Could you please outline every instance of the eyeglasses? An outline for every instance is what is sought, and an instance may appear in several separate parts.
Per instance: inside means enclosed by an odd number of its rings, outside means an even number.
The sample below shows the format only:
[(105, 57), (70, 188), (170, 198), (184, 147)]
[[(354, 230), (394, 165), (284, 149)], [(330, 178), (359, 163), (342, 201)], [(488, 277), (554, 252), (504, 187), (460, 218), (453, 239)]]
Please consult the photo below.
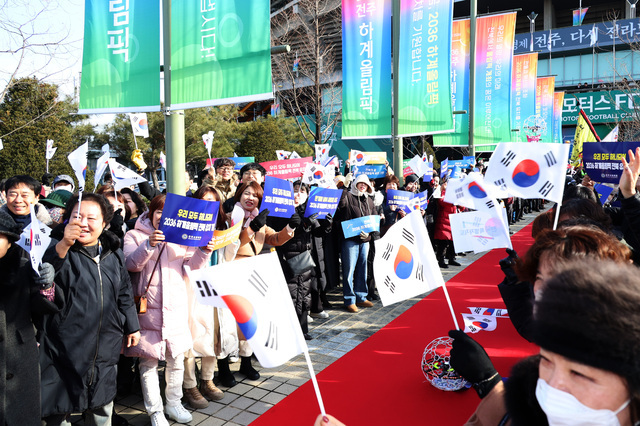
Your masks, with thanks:
[(234, 169), (231, 167), (220, 167), (222, 168), (218, 168), (217, 171), (220, 172), (224, 173), (225, 172), (233, 172)]

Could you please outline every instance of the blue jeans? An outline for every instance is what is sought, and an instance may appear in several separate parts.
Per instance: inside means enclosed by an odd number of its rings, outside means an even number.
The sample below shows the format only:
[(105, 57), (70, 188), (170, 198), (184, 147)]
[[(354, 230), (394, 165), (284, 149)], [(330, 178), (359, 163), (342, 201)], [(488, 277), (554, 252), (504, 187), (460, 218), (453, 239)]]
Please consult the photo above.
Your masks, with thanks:
[(369, 242), (362, 243), (351, 240), (343, 240), (342, 245), (343, 290), (344, 302), (346, 306), (365, 301), (368, 293), (366, 282), (367, 272), (367, 259), (369, 248)]

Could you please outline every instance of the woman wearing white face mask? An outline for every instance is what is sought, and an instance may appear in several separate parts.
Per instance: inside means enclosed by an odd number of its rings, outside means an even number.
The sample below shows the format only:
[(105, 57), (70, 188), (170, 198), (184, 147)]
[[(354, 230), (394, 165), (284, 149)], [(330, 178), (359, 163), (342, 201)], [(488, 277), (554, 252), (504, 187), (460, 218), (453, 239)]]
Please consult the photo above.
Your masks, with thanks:
[(460, 374), (471, 380), (483, 401), (467, 424), (474, 425), (523, 424), (578, 425), (598, 425), (627, 426), (636, 425), (640, 419), (640, 302), (640, 278), (635, 267), (609, 261), (579, 260), (568, 264), (545, 283), (545, 288), (535, 303), (533, 332), (534, 342), (541, 346), (540, 355), (528, 358), (515, 366), (508, 381), (504, 385), (495, 369), (491, 373), (490, 362), (481, 346), (460, 331), (449, 332), (454, 341), (450, 363)]

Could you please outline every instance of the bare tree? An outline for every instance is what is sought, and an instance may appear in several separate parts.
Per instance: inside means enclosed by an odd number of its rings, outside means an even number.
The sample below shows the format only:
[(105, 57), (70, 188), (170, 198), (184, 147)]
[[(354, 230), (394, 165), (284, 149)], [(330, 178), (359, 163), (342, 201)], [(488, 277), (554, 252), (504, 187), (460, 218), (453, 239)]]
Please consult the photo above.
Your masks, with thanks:
[[(273, 76), (278, 92), (278, 99), (289, 114), (296, 116), (315, 115), (313, 126), (307, 120), (298, 120), (298, 126), (305, 140), (311, 146), (310, 139), (317, 143), (324, 143), (330, 139), (341, 112), (341, 4), (340, 0), (299, 0), (291, 2), (281, 9), (272, 13), (272, 45), (291, 45), (291, 52), (273, 56), (272, 62)], [(293, 69), (295, 60), (300, 60), (296, 70)]]

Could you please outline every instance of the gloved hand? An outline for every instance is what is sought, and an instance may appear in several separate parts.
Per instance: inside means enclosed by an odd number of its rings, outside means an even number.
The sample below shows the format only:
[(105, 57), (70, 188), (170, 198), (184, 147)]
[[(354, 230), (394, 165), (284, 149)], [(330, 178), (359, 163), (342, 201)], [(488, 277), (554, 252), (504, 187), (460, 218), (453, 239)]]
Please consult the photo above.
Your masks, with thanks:
[(250, 222), (249, 226), (254, 232), (258, 232), (262, 227), (266, 225), (266, 220), (269, 213), (269, 209), (266, 209), (261, 212), (254, 218)]
[(315, 213), (310, 216), (304, 219), (306, 227), (311, 227), (312, 229), (316, 229), (320, 227), (320, 223), (318, 219), (317, 220), (318, 213)]
[(288, 226), (293, 229), (295, 229), (301, 225), (302, 221), (302, 219), (298, 212), (295, 212), (290, 219), (288, 223)]
[(325, 217), (324, 221), (323, 226), (327, 229), (331, 227), (333, 223), (333, 217), (331, 214), (327, 214)]
[(144, 171), (147, 167), (147, 165), (144, 160), (143, 157), (142, 153), (140, 149), (134, 149), (132, 153), (131, 158), (132, 162), (137, 166), (139, 171)]
[(123, 228), (124, 222), (124, 218), (122, 215), (122, 207), (114, 212), (114, 216), (110, 222), (108, 229), (120, 238), (124, 238), (124, 232)]
[(450, 363), (454, 370), (471, 383), (481, 399), (486, 396), (501, 379), (501, 378), (483, 347), (462, 331), (458, 330), (449, 330), (448, 336), (454, 339), (450, 353)]
[(509, 256), (499, 261), (500, 266), (507, 279), (507, 283), (509, 284), (518, 282), (518, 278), (513, 268), (516, 264), (518, 257), (517, 252), (511, 249), (506, 249), (506, 251)]
[(366, 240), (369, 236), (369, 233), (365, 233), (364, 231), (361, 231), (359, 235), (359, 236), (361, 240), (362, 241)]
[(38, 268), (39, 276), (34, 272), (34, 280), (37, 285), (43, 290), (51, 288), (53, 284), (55, 275), (55, 271), (53, 266), (50, 263), (42, 262)]

